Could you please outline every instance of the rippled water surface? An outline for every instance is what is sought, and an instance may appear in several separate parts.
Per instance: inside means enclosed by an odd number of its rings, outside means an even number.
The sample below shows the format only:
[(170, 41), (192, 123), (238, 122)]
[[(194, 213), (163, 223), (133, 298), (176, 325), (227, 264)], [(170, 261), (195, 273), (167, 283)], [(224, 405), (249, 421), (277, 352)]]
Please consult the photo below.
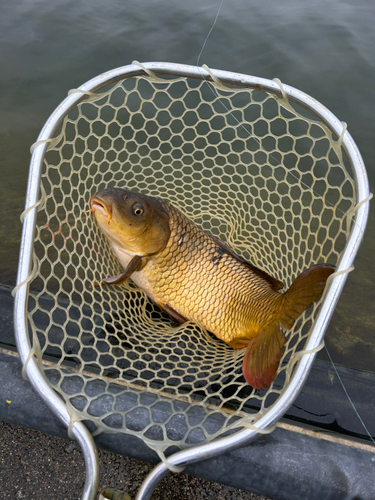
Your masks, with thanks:
[[(145, 0), (133, 2), (85, 0), (78, 2), (57, 0), (23, 1), (17, 0), (0, 5), (0, 283), (11, 286), (15, 284), (21, 228), (19, 217), (24, 205), (29, 159), (29, 149), (49, 115), (70, 89), (107, 70), (130, 63), (134, 59), (141, 61), (164, 61), (194, 64), (215, 18), (220, 2), (191, 0), (187, 2)], [(217, 23), (199, 61), (212, 67), (270, 78), (275, 77), (314, 96), (342, 120), (348, 122), (348, 128), (357, 143), (366, 163), (372, 189), (375, 181), (374, 151), (375, 147), (375, 132), (373, 83), (375, 79), (375, 4), (366, 0), (334, 1), (312, 0), (304, 3), (298, 0), (258, 2), (239, 0), (224, 0)], [(330, 351), (335, 361), (350, 367), (373, 371), (375, 353), (374, 266), (375, 238), (372, 208), (367, 233), (355, 264), (357, 269), (350, 275), (326, 336)]]

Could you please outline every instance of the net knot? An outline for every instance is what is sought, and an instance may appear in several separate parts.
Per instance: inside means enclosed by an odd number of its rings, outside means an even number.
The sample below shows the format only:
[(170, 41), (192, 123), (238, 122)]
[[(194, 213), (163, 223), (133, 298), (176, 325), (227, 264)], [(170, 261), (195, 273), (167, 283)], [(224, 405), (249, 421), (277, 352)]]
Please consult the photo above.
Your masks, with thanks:
[(367, 202), (369, 202), (373, 197), (373, 193), (370, 193), (366, 198), (362, 200), (353, 207), (347, 211), (347, 220), (348, 222), (353, 218), (354, 214), (358, 211), (361, 206)]
[(158, 454), (161, 459), (166, 467), (172, 472), (180, 473), (181, 472), (185, 469), (186, 466), (176, 466), (172, 464), (168, 461), (167, 457), (165, 457), (164, 453), (158, 451)]
[(21, 213), (20, 218), (21, 223), (23, 223), (25, 216), (32, 210), (36, 208), (38, 208), (38, 211), (42, 209), (44, 205), (46, 197), (45, 191), (43, 187), (43, 185), (41, 185), (41, 196), (39, 200), (37, 202), (26, 209)]
[(349, 273), (353, 271), (355, 268), (356, 267), (352, 266), (348, 268), (340, 271), (337, 271), (330, 275), (327, 280), (326, 285), (326, 286), (335, 278), (343, 274)]
[(25, 362), (22, 367), (22, 372), (21, 370), (22, 378), (26, 381), (28, 381), (29, 380), (26, 372), (28, 364), (30, 360), (34, 355), (34, 354), (37, 355), (37, 353), (34, 347), (34, 345), (30, 350), (28, 356), (25, 361)]
[[(31, 271), (28, 277), (20, 283), (15, 286), (10, 294), (14, 297), (19, 289), (24, 285), (29, 282), (33, 280), (36, 275), (38, 270), (38, 266), (37, 259), (35, 253), (33, 255), (33, 263)], [(38, 211), (42, 209), (44, 205), (46, 197), (45, 192), (42, 184), (41, 187), (41, 197), (38, 202), (37, 202), (26, 209), (21, 213), (20, 218), (21, 223), (23, 223), (25, 217), (28, 213), (34, 209), (38, 208)]]
[(287, 107), (290, 107), (289, 101), (283, 85), (280, 79), (276, 78), (274, 78), (273, 81), (275, 81), (278, 85), (280, 89), (282, 95), (282, 99), (284, 103)]
[(73, 88), (69, 90), (67, 95), (71, 95), (76, 93), (80, 93), (90, 97), (96, 97), (99, 95), (94, 92), (86, 91), (87, 90)]
[(250, 430), (252, 430), (258, 433), (259, 434), (264, 434), (264, 435), (272, 433), (276, 428), (276, 424), (272, 424), (264, 428), (263, 429), (256, 426), (251, 421), (247, 421), (245, 417), (242, 421), (240, 420), (233, 425), (233, 428), (242, 427), (244, 427)]
[[(321, 343), (315, 348), (306, 350), (302, 350), (298, 352), (294, 353), (289, 362), (286, 369), (286, 385), (290, 382), (291, 373), (295, 365), (303, 356), (319, 352), (325, 345), (324, 338)], [(333, 275), (329, 276), (332, 277)]]
[(76, 422), (80, 422), (80, 419), (76, 418), (72, 412), (69, 412), (70, 419), (67, 432), (68, 432), (68, 437), (69, 435), (70, 439), (74, 440), (76, 439), (73, 433), (73, 427)]
[(28, 355), (22, 367), (22, 371), (21, 373), (24, 380), (28, 381), (29, 379), (27, 375), (27, 367), (30, 361), (35, 355), (37, 361), (39, 365), (42, 358), (42, 354), (40, 345), (39, 340), (34, 330), (32, 336), (33, 340), (33, 344), (29, 351)]
[(342, 122), (343, 128), (339, 138), (337, 142), (338, 147), (340, 147), (341, 148), (344, 136), (347, 129), (347, 124), (346, 122)]
[(150, 78), (152, 81), (159, 82), (164, 81), (164, 80), (158, 77), (151, 71), (138, 61), (134, 60), (133, 62), (132, 60), (132, 64), (137, 66), (143, 70)]
[(116, 86), (112, 88), (106, 92), (101, 92), (99, 93), (93, 92), (78, 88), (78, 89), (74, 88), (69, 90), (68, 92), (68, 96), (75, 94), (80, 94), (87, 97), (84, 102), (87, 103), (92, 103), (104, 98), (113, 93), (113, 91), (118, 87)]
[(206, 64), (203, 64), (202, 67), (210, 76), (212, 80), (216, 87), (220, 88), (225, 90), (226, 88), (218, 78), (217, 78)]
[(36, 275), (38, 270), (38, 266), (37, 259), (35, 253), (33, 255), (33, 264), (32, 269), (28, 277), (20, 283), (16, 285), (13, 289), (11, 293), (12, 297), (15, 297), (16, 294), (21, 287), (33, 280)]
[(44, 144), (47, 144), (47, 150), (52, 148), (56, 146), (64, 136), (64, 130), (67, 119), (67, 117), (64, 118), (63, 124), (61, 133), (56, 137), (54, 138), (42, 139), (38, 140), (31, 145), (30, 149), (30, 153), (33, 154), (36, 148)]
[(31, 145), (30, 148), (30, 153), (32, 154), (37, 147), (44, 144), (49, 144), (53, 142), (53, 139), (41, 139), (43, 140), (38, 140)]

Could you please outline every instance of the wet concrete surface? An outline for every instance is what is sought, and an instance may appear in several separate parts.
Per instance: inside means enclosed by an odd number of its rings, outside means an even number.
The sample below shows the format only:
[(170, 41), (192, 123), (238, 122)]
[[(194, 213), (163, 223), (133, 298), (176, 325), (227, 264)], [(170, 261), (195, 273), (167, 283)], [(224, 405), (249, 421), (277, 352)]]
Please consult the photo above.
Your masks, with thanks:
[[(78, 443), (0, 421), (0, 499), (18, 499), (37, 500), (42, 499), (65, 500), (81, 499), (85, 477), (84, 459)], [(184, 474), (169, 474), (159, 485), (152, 495), (152, 500), (179, 500), (188, 499), (211, 500), (271, 500), (265, 497)], [(100, 476), (99, 492), (106, 488), (114, 488), (128, 493), (133, 500), (142, 482), (153, 466), (147, 463), (120, 455), (99, 450)]]

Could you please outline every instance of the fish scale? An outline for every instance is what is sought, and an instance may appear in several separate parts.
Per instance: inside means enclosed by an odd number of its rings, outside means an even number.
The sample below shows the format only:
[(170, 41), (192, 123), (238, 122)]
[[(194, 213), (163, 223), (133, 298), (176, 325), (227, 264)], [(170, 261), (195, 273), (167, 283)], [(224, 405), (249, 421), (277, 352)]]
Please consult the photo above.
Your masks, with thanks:
[[(222, 249), (211, 236), (204, 232), (171, 205), (162, 202), (163, 207), (169, 216), (171, 233), (169, 241), (164, 250), (150, 259), (142, 272), (160, 303), (168, 304), (185, 318), (202, 324), (216, 336), (229, 344), (235, 338), (246, 334), (249, 341), (256, 334), (261, 319), (264, 323), (264, 314), (280, 300), (280, 294), (272, 289), (269, 283), (260, 279), (254, 272)], [(250, 292), (256, 292), (255, 298)]]
[(334, 271), (335, 267), (328, 264), (318, 264), (300, 274), (285, 293), (280, 293), (283, 284), (234, 253), (227, 245), (217, 238), (206, 233), (174, 207), (165, 201), (118, 188), (110, 188), (99, 192), (91, 200), (91, 207), (99, 226), (108, 239), (116, 256), (124, 268), (124, 272), (117, 276), (103, 279), (102, 283), (106, 285), (117, 285), (130, 278), (154, 301), (181, 323), (189, 320), (202, 325), (220, 339), (236, 349), (246, 347), (243, 363), (243, 373), (245, 378), (253, 387), (261, 389), (269, 386), (276, 376), (285, 341), (281, 328), (291, 329), (297, 318), (322, 295), (327, 279)]

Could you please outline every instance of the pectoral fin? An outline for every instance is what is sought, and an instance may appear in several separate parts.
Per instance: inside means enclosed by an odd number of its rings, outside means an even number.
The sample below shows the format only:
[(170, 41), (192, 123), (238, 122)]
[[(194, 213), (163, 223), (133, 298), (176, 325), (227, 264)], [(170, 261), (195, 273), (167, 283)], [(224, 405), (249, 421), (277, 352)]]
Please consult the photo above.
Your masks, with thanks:
[(280, 361), (282, 356), (284, 345), (286, 341), (284, 336), (281, 331), (278, 322), (271, 325), (260, 330), (256, 336), (250, 342), (246, 350), (243, 362), (243, 374), (247, 382), (256, 389), (263, 389), (269, 386), (276, 376)]
[(133, 272), (139, 271), (143, 268), (145, 264), (143, 260), (144, 258), (140, 256), (135, 256), (130, 262), (124, 272), (119, 275), (111, 277), (105, 278), (99, 283), (95, 282), (93, 286), (99, 286), (100, 284), (105, 285), (118, 285), (123, 283), (129, 279)]

